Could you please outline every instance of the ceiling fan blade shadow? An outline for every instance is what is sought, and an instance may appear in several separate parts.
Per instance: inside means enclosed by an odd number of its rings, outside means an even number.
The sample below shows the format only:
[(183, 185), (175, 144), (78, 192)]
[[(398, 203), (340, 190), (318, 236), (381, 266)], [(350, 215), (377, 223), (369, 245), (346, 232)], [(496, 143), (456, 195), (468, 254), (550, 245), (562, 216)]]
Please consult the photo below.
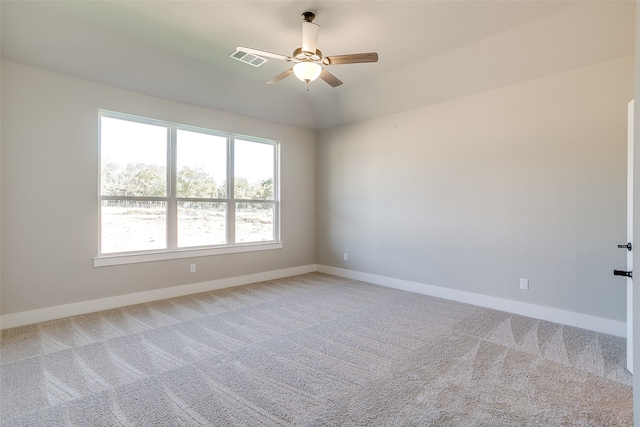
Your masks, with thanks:
[(341, 81), (336, 77), (325, 69), (323, 68), (321, 72), (319, 77), (328, 84), (333, 87), (336, 87), (344, 83)]
[(235, 50), (247, 53), (264, 57), (268, 57), (287, 61), (291, 61), (293, 59), (289, 56), (270, 52), (252, 48), (242, 46), (238, 46)]
[(378, 54), (375, 52), (369, 52), (371, 53), (348, 54), (344, 55), (340, 55), (328, 56), (323, 59), (323, 64), (328, 65), (346, 64), (361, 63), (369, 63), (378, 61)]
[(275, 77), (268, 81), (267, 80), (267, 84), (276, 84), (290, 75), (293, 74), (293, 68), (289, 68), (291, 69), (286, 70)]

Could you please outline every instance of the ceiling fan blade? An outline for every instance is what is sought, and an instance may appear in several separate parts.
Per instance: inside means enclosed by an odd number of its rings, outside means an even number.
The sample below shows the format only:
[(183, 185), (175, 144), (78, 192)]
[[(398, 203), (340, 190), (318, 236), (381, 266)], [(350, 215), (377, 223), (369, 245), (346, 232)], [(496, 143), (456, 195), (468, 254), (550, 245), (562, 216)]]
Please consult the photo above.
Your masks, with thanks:
[(344, 83), (341, 81), (336, 77), (325, 69), (323, 68), (319, 77), (331, 86), (336, 87), (342, 84)]
[(369, 53), (350, 54), (344, 55), (338, 55), (325, 57), (322, 62), (326, 65), (347, 64), (357, 63), (361, 63), (378, 62), (378, 54), (375, 52), (371, 52)]
[(302, 40), (302, 51), (310, 56), (316, 53), (318, 38), (319, 36), (320, 26), (311, 22), (304, 21), (303, 24), (302, 30), (303, 35)]
[(291, 61), (292, 57), (284, 55), (270, 52), (251, 48), (247, 47), (239, 46), (235, 50), (239, 51), (260, 56), (273, 58), (287, 61)]
[(276, 84), (290, 75), (293, 74), (293, 68), (290, 68), (268, 81), (267, 84)]

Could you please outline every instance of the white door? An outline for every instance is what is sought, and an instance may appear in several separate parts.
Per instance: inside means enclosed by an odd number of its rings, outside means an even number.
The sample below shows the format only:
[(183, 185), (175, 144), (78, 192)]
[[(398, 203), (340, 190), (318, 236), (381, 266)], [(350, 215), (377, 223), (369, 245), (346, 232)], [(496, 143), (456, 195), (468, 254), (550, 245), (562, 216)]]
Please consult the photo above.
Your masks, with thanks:
[[(632, 249), (633, 242), (633, 194), (634, 150), (633, 129), (634, 119), (634, 101), (632, 100), (628, 106), (628, 155), (627, 178), (627, 241)], [(627, 330), (626, 334), (627, 340), (627, 369), (633, 374), (633, 279), (627, 276)], [(633, 250), (627, 250), (627, 271), (633, 271)]]
[(633, 281), (632, 277), (633, 263), (633, 203), (634, 199), (633, 195), (634, 179), (634, 140), (633, 136), (634, 126), (634, 100), (628, 103), (628, 139), (627, 172), (627, 243), (617, 246), (626, 250), (627, 254), (627, 262), (626, 271), (613, 270), (615, 275), (627, 276), (627, 326), (626, 330), (627, 346), (627, 369), (633, 374)]

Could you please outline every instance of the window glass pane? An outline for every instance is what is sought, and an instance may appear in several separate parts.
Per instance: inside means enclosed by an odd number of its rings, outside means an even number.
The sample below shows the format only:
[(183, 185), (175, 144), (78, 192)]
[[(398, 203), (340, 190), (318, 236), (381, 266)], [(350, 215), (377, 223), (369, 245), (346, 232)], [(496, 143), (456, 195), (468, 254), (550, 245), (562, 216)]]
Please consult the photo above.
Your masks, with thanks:
[(227, 139), (224, 137), (183, 130), (177, 130), (177, 153), (176, 166), (177, 173), (176, 192), (178, 198), (226, 198)]
[(236, 203), (236, 227), (235, 231), (236, 237), (236, 242), (240, 243), (245, 242), (250, 242), (269, 241), (274, 240), (274, 205), (271, 203)]
[(239, 199), (262, 200), (274, 200), (274, 160), (275, 146), (271, 144), (261, 143), (236, 139), (234, 143), (234, 198)]
[(166, 223), (167, 213), (166, 202), (144, 201), (109, 201), (103, 200), (101, 208), (101, 253), (123, 252), (166, 248)]
[(226, 222), (227, 218), (226, 203), (196, 202), (187, 202), (183, 201), (178, 203), (178, 247), (185, 247), (226, 244)]
[(101, 159), (101, 195), (113, 196), (166, 197), (167, 193), (167, 139), (168, 131), (167, 127), (116, 119), (102, 116), (101, 121), (101, 135), (100, 139)]

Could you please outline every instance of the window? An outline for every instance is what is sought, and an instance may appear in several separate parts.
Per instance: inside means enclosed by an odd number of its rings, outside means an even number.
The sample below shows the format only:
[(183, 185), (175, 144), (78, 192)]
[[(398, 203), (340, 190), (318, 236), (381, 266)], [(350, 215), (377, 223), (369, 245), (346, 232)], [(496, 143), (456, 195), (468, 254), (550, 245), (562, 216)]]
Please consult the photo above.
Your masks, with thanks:
[[(235, 135), (100, 110), (100, 174), (99, 178), (100, 238), (99, 256), (93, 260), (95, 266), (210, 254), (279, 248), (278, 157), (278, 144), (272, 141)], [(103, 261), (115, 257), (121, 260)]]

